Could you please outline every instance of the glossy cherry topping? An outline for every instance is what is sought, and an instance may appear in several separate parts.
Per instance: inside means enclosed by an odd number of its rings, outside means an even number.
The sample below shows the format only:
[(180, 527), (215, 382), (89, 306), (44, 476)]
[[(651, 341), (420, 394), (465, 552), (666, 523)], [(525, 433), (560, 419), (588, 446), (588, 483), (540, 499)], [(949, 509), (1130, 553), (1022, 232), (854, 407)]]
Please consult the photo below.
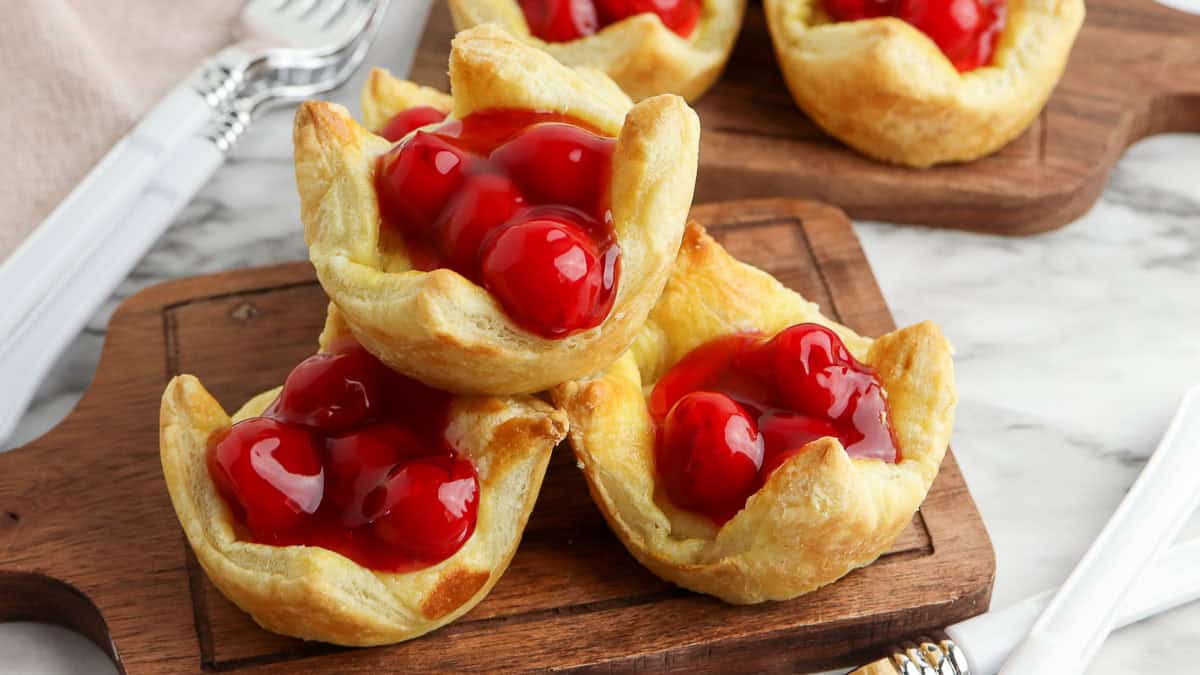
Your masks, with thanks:
[(700, 14), (700, 0), (519, 0), (532, 35), (549, 42), (566, 42), (591, 35), (606, 26), (632, 16), (647, 13), (657, 15), (665, 26), (685, 39), (692, 34), (698, 22)]
[(380, 159), (375, 183), (385, 229), (398, 232), (415, 267), (422, 270), (448, 267), (488, 289), (517, 324), (544, 337), (559, 338), (600, 325), (611, 310), (619, 274), (619, 251), (613, 230), (608, 191), (615, 140), (595, 133), (563, 115), (514, 110), (479, 112), (430, 130), (419, 130)]
[(395, 142), (400, 140), (414, 130), (429, 125), (444, 121), (446, 114), (437, 109), (430, 106), (418, 106), (401, 112), (393, 116), (378, 133), (389, 141)]
[(969, 71), (991, 63), (999, 37), (1006, 22), (1007, 0), (822, 0), (826, 10), (836, 21), (848, 21), (888, 16), (897, 17), (916, 27), (931, 38), (960, 72)]
[(279, 396), (260, 417), (243, 420), (209, 445), (208, 462), (211, 477), (251, 541), (276, 545), (314, 545), (333, 550), (371, 569), (397, 573), (433, 565), (454, 554), (475, 530), (480, 485), (473, 464), (455, 454), (445, 437), (450, 396), (392, 372), (350, 338), (332, 344), (330, 352), (309, 357), (291, 372)]
[(812, 441), (825, 437), (837, 438), (852, 458), (899, 462), (900, 454), (889, 421), (886, 398), (879, 381), (870, 369), (853, 358), (835, 332), (816, 324), (797, 324), (768, 340), (757, 334), (736, 334), (714, 340), (693, 350), (663, 376), (655, 386), (649, 400), (649, 412), (657, 427), (656, 470), (668, 497), (678, 507), (702, 514), (721, 525), (737, 513), (753, 493), (762, 487), (770, 473)]

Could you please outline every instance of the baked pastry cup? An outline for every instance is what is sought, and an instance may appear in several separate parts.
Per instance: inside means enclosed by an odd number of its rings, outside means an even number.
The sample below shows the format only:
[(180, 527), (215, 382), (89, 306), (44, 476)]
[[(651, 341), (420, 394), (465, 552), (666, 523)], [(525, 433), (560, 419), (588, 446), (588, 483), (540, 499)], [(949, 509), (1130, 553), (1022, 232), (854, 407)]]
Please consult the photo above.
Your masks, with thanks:
[(993, 153), (1023, 132), (1042, 110), (1061, 76), (1085, 14), (1083, 0), (1008, 0), (1006, 24), (999, 38), (991, 65), (959, 73), (929, 36), (900, 19), (889, 17), (832, 23), (818, 0), (764, 0), (764, 6), (777, 57), (794, 100), (825, 131), (866, 155), (889, 162), (915, 167), (971, 160)]
[[(673, 274), (634, 347), (603, 373), (556, 387), (553, 398), (570, 416), (570, 440), (593, 497), (610, 526), (634, 557), (657, 575), (676, 584), (738, 604), (793, 598), (832, 582), (883, 554), (910, 522), (936, 476), (950, 438), (956, 398), (949, 345), (935, 325), (925, 322), (870, 340), (824, 317), (817, 307), (761, 271), (735, 260), (697, 225), (689, 225)], [(671, 505), (655, 475), (655, 430), (646, 403), (656, 381), (691, 350), (715, 338), (737, 332), (758, 331), (769, 337), (790, 325), (809, 322), (824, 325), (838, 334), (854, 357), (873, 368), (885, 391), (901, 460), (898, 464), (850, 457), (834, 437), (819, 438), (774, 471), (739, 511), (722, 526)]]
[(541, 401), (527, 396), (508, 398), (457, 398), (451, 405), (449, 432), (456, 440), (456, 450), (476, 467), (480, 488), (475, 531), (455, 554), (432, 566), (406, 573), (388, 573), (368, 569), (334, 551), (314, 546), (279, 546), (249, 542), (238, 535), (240, 528), (207, 469), (206, 454), (211, 438), (228, 430), (234, 422), (260, 415), (278, 395), (278, 388), (256, 396), (230, 417), (193, 375), (173, 377), (162, 396), (160, 419), (160, 453), (165, 480), (175, 511), (199, 563), (217, 588), (265, 629), (294, 637), (351, 646), (379, 645), (411, 639), (451, 622), (479, 603), (503, 574), (515, 552), (539, 491), (551, 453), (566, 432), (566, 415)]
[(682, 234), (696, 179), (699, 119), (680, 97), (665, 94), (633, 105), (612, 81), (597, 71), (567, 68), (545, 53), (513, 39), (497, 26), (483, 26), (460, 33), (453, 42), (450, 64), (454, 119), (479, 111), (508, 108), (564, 113), (616, 139), (609, 190), (615, 237), (621, 253), (621, 272), (612, 309), (598, 326), (558, 339), (543, 338), (515, 324), (489, 292), (450, 269), (414, 271), (401, 242), (380, 246), (380, 216), (373, 176), (378, 158), (393, 145), (359, 125), (342, 106), (310, 101), (299, 107), (295, 127), (295, 164), (306, 238), (318, 278), (360, 343), (390, 367), (439, 389), (462, 394), (514, 394), (534, 392), (604, 368), (627, 349), (665, 283)]
[(746, 0), (701, 0), (701, 17), (690, 37), (684, 38), (667, 28), (656, 15), (648, 13), (636, 15), (608, 25), (592, 35), (566, 42), (547, 42), (532, 35), (524, 13), (516, 0), (448, 0), (455, 27), (462, 30), (489, 23), (500, 25), (514, 36), (549, 53), (564, 64), (598, 69), (606, 73), (635, 101), (659, 94), (670, 93), (679, 95), (690, 101), (696, 100), (715, 83), (728, 60), (742, 23)]

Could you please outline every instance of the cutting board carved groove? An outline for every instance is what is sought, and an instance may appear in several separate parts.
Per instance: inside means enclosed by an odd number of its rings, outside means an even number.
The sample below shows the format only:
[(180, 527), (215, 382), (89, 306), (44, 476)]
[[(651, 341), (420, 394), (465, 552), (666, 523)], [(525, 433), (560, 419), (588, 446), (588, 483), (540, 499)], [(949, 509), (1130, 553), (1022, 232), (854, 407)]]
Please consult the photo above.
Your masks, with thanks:
[[(224, 672), (295, 673), (547, 668), (577, 669), (814, 668), (848, 663), (892, 640), (970, 616), (987, 608), (994, 571), (991, 545), (952, 454), (913, 524), (879, 561), (818, 592), (794, 601), (739, 608), (677, 588), (646, 573), (621, 547), (590, 500), (569, 448), (559, 448), (518, 554), (490, 597), (459, 621), (416, 641), (384, 648), (349, 649), (281, 637), (262, 630), (216, 591), (190, 552), (167, 498), (157, 455), (157, 401), (169, 376), (184, 372), (197, 374), (227, 409), (280, 382), (291, 366), (315, 349), (326, 301), (306, 262), (177, 281), (154, 287), (128, 300), (114, 316), (94, 385), (71, 416), (50, 434), (0, 458), (0, 620), (34, 619), (62, 623), (79, 630), (114, 655), (126, 673)], [(810, 202), (764, 200), (700, 206), (694, 212), (736, 256), (762, 266), (858, 331), (876, 335), (892, 328), (892, 321), (849, 223), (838, 209)]]

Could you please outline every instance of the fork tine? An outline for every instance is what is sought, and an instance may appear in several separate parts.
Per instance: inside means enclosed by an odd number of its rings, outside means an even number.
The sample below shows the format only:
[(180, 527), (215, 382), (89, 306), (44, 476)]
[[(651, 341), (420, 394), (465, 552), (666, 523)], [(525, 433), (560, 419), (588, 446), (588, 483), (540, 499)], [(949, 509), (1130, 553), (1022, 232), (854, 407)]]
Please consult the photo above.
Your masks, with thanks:
[(346, 36), (339, 40), (331, 40), (329, 46), (323, 48), (302, 50), (292, 49), (281, 49), (268, 51), (261, 63), (255, 66), (254, 70), (259, 73), (262, 68), (301, 69), (315, 70), (335, 66), (355, 50), (358, 41), (365, 36), (373, 36), (377, 30), (390, 0), (360, 0), (356, 3), (363, 9), (344, 13), (344, 18), (339, 22), (340, 30), (328, 32)]
[[(325, 47), (269, 49), (260, 53), (244, 67), (247, 96), (236, 103), (234, 116), (244, 116), (243, 126), (262, 109), (314, 97), (343, 85), (359, 67), (380, 28), (391, 0), (326, 0), (340, 5), (335, 19), (325, 21), (331, 29), (314, 31), (309, 25), (307, 31), (317, 34), (340, 35), (340, 40), (330, 40)], [(273, 22), (276, 17), (265, 17)]]
[[(331, 55), (322, 59), (326, 68), (333, 68), (333, 72), (308, 84), (293, 84), (279, 87), (273, 93), (272, 101), (262, 101), (273, 104), (300, 101), (327, 92), (344, 84), (361, 64), (374, 40), (380, 26), (382, 17), (390, 0), (372, 0), (375, 5), (369, 14), (367, 23), (362, 31), (352, 41), (336, 52), (336, 56)], [(308, 69), (310, 73), (315, 74), (315, 69)]]
[(373, 17), (386, 7), (386, 3), (379, 0), (342, 0), (340, 11), (329, 19), (322, 28), (332, 35), (341, 35), (356, 34), (366, 29)]
[(321, 30), (328, 31), (341, 14), (345, 11), (348, 5), (348, 0), (332, 0), (332, 2), (327, 3), (320, 13), (313, 17), (314, 22), (318, 25)]
[(302, 52), (307, 56), (329, 54), (351, 42), (365, 29), (374, 14), (379, 10), (381, 0), (250, 0), (242, 12), (242, 24), (250, 28), (250, 34), (285, 36), (285, 42), (293, 43), (287, 49), (298, 55)]
[(321, 4), (321, 0), (299, 0), (293, 3), (293, 9), (289, 10), (293, 20), (303, 20), (308, 18)]

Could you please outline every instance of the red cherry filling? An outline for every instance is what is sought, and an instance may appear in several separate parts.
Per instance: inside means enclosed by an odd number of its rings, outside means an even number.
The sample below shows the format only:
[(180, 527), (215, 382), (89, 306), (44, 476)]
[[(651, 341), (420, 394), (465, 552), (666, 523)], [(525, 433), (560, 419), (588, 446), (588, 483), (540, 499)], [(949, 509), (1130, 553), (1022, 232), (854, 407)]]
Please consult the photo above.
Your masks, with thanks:
[(336, 511), (343, 525), (355, 527), (371, 522), (378, 514), (378, 508), (371, 508), (367, 501), (385, 483), (391, 471), (403, 462), (421, 457), (429, 453), (419, 436), (403, 426), (392, 422), (384, 422), (343, 436), (330, 438), (326, 442), (326, 465), (329, 488), (328, 507)]
[(349, 338), (331, 345), (331, 352), (308, 358), (291, 372), (279, 397), (262, 416), (240, 422), (209, 448), (208, 463), (214, 482), (253, 542), (280, 545), (313, 545), (333, 550), (367, 567), (382, 571), (408, 571), (434, 564), (454, 554), (474, 532), (479, 498), (479, 481), (471, 462), (458, 457), (445, 438), (450, 396), (392, 372)]
[(460, 459), (424, 458), (396, 466), (384, 486), (380, 499), (379, 516), (375, 523), (375, 531), (381, 540), (414, 558), (440, 561), (452, 555), (470, 536), (474, 530), (478, 505), (478, 482), (474, 468), (468, 461)]
[(272, 405), (271, 416), (289, 425), (309, 427), (322, 433), (336, 433), (359, 425), (378, 411), (388, 378), (379, 371), (377, 361), (363, 349), (345, 352), (316, 354), (302, 362), (291, 371), (276, 402)]
[(416, 129), (443, 121), (447, 114), (429, 106), (419, 106), (401, 112), (393, 116), (381, 130), (378, 134), (393, 142), (399, 141), (411, 132)]
[(595, 0), (602, 24), (607, 25), (638, 14), (649, 13), (658, 15), (664, 25), (669, 29), (683, 37), (689, 37), (694, 30), (700, 16), (700, 4), (698, 0)]
[(831, 420), (783, 410), (772, 410), (762, 415), (757, 422), (766, 448), (770, 448), (770, 452), (765, 453), (762, 471), (763, 477), (768, 476), (789, 458), (800, 453), (808, 443), (826, 437), (839, 437), (838, 429)]
[(969, 71), (991, 63), (999, 37), (1006, 22), (1007, 0), (823, 0), (826, 11), (837, 21), (848, 21), (886, 16), (897, 17), (916, 27), (931, 38), (960, 72)]
[(414, 263), (421, 269), (448, 267), (488, 289), (512, 318), (530, 332), (555, 339), (600, 325), (611, 309), (619, 273), (618, 252), (607, 199), (615, 140), (595, 134), (558, 114), (502, 110), (477, 113), (410, 136), (380, 160), (376, 181), (384, 226), (398, 230)]
[(700, 12), (700, 0), (519, 0), (532, 35), (549, 42), (566, 42), (591, 35), (607, 25), (638, 14), (649, 13), (657, 15), (666, 27), (685, 38), (690, 36), (698, 23)]
[(850, 21), (887, 16), (893, 16), (896, 0), (824, 0), (824, 6), (827, 12), (837, 21)]
[(677, 506), (706, 516), (721, 525), (745, 506), (745, 501), (765, 483), (768, 475), (817, 438), (836, 437), (852, 458), (899, 462), (900, 454), (889, 421), (886, 397), (872, 370), (855, 360), (835, 333), (817, 324), (797, 324), (766, 341), (754, 334), (737, 334), (720, 338), (694, 349), (666, 373), (654, 387), (649, 400), (649, 412), (657, 427), (656, 470), (668, 498)]
[(519, 0), (532, 34), (548, 42), (562, 42), (593, 34), (598, 30), (599, 25), (596, 6), (592, 0)]

